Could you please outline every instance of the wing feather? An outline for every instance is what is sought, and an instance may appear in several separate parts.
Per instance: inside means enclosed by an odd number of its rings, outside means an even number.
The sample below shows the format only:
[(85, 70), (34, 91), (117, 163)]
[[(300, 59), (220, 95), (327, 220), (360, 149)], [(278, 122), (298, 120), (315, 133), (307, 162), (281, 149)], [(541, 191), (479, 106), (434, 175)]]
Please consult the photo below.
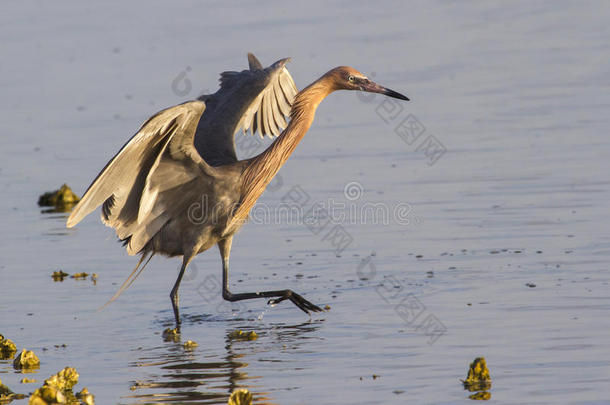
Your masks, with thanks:
[(285, 97), (281, 86), (279, 80), (274, 85), (274, 91), (276, 96), (277, 104), (280, 110), (282, 116), (289, 116), (291, 108), (292, 103), (287, 101)]
[(276, 133), (273, 133), (277, 136), (279, 136), (280, 132), (280, 128), (284, 129), (287, 125), (285, 119), (280, 110), (280, 108), (277, 102), (275, 103), (271, 103), (273, 114), (272, 114), (274, 122), (274, 126), (276, 129)]
[[(271, 78), (270, 82), (267, 86), (261, 93), (261, 100), (260, 105), (257, 100), (252, 104), (259, 107), (257, 108), (248, 109), (245, 114), (237, 129), (242, 129), (245, 133), (251, 126), (247, 125), (249, 118), (248, 114), (256, 114), (256, 123), (261, 122), (257, 129), (260, 135), (273, 137), (279, 135), (280, 131), (286, 127), (286, 119), (289, 115), (292, 104), (297, 93), (295, 84), (287, 69), (283, 66), (278, 71), (276, 75)], [(276, 62), (271, 68), (277, 64)], [(252, 134), (256, 133), (251, 131)]]
[(220, 79), (221, 89), (216, 93), (202, 97), (206, 102), (207, 108), (201, 120), (195, 136), (195, 146), (200, 155), (210, 164), (215, 166), (237, 162), (234, 138), (239, 131), (253, 135), (257, 133), (262, 137), (276, 137), (287, 125), (286, 121), (297, 91), (293, 80), (285, 65), (289, 59), (283, 59), (264, 69), (253, 55), (248, 54), (250, 69), (239, 72), (223, 72)]
[(263, 138), (264, 130), (263, 126), (264, 118), (263, 119), (264, 113), (264, 103), (261, 96), (261, 98), (260, 103), (258, 107), (258, 110), (255, 115), (256, 119), (257, 126), (258, 132), (261, 138)]
[(197, 178), (214, 176), (214, 170), (198, 154), (193, 145), (193, 139), (198, 122), (205, 109), (205, 103), (198, 101), (192, 101), (161, 111), (146, 122), (134, 136), (106, 166), (89, 187), (85, 194), (68, 219), (67, 226), (71, 228), (102, 203), (102, 219), (105, 224), (114, 228), (119, 238), (128, 241), (127, 251), (131, 254), (138, 253), (170, 218), (168, 209), (171, 204), (162, 198), (165, 192), (188, 183)]
[(263, 68), (262, 64), (260, 62), (255, 56), (253, 53), (248, 53), (248, 58), (249, 66), (250, 70), (262, 70)]
[(267, 94), (263, 95), (264, 107), (263, 124), (266, 135), (274, 135), (273, 126), (272, 127), (273, 119), (273, 113), (271, 105), (271, 98), (269, 95), (267, 89)]

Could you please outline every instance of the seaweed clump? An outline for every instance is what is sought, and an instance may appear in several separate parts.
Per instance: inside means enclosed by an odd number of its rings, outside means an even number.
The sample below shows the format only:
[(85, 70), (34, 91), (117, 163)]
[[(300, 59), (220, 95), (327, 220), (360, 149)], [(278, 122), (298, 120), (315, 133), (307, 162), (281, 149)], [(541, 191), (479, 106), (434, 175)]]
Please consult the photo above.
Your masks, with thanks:
[(12, 359), (15, 355), (17, 351), (16, 345), (9, 339), (4, 338), (4, 337), (1, 333), (0, 336), (0, 360)]
[(462, 380), (465, 387), (469, 388), (470, 391), (477, 391), (489, 389), (491, 386), (491, 380), (490, 373), (488, 368), (484, 357), (478, 357), (470, 364), (466, 380)]
[(75, 368), (67, 367), (56, 374), (45, 380), (43, 386), (37, 389), (29, 398), (29, 405), (47, 405), (56, 403), (78, 405), (76, 404), (94, 405), (94, 397), (89, 392), (86, 387), (75, 395), (72, 389), (78, 383), (79, 375)]
[(62, 270), (57, 270), (59, 271), (54, 271), (51, 276), (53, 280), (53, 281), (57, 282), (59, 281), (63, 281), (65, 277), (69, 276), (69, 273), (67, 273)]
[(13, 362), (13, 367), (16, 369), (22, 370), (26, 372), (39, 368), (40, 364), (40, 360), (33, 351), (29, 351), (24, 348), (21, 353), (17, 356)]
[(12, 400), (21, 399), (25, 398), (25, 395), (21, 394), (14, 393), (12, 390), (2, 383), (1, 379), (0, 382), (0, 404), (3, 404), (11, 402)]
[(487, 400), (491, 399), (491, 393), (487, 391), (480, 391), (473, 394), (469, 395), (469, 399), (474, 400)]
[(227, 405), (251, 405), (253, 398), (252, 394), (246, 389), (238, 389), (231, 394)]
[(467, 376), (465, 380), (461, 380), (464, 386), (464, 389), (475, 393), (469, 396), (470, 399), (475, 400), (489, 400), (492, 394), (487, 391), (491, 388), (491, 379), (489, 370), (486, 364), (485, 358), (481, 357), (478, 357), (470, 364)]
[(81, 199), (65, 184), (63, 184), (60, 189), (42, 194), (39, 198), (38, 203), (39, 206), (48, 206), (55, 207), (47, 212), (69, 212)]
[(67, 367), (62, 370), (45, 381), (45, 385), (54, 386), (63, 391), (71, 390), (78, 382), (79, 376), (75, 368)]
[(259, 337), (258, 336), (255, 331), (245, 332), (241, 330), (236, 330), (231, 332), (230, 332), (228, 336), (230, 339), (243, 340), (255, 340)]
[(93, 393), (92, 395), (85, 386), (80, 392), (76, 394), (76, 397), (81, 400), (81, 403), (87, 405), (95, 405)]
[(178, 329), (176, 328), (167, 328), (163, 331), (162, 336), (164, 341), (169, 342), (178, 342), (180, 339), (180, 334)]
[(11, 394), (12, 392), (8, 387), (3, 384), (1, 380), (0, 381), (0, 395)]

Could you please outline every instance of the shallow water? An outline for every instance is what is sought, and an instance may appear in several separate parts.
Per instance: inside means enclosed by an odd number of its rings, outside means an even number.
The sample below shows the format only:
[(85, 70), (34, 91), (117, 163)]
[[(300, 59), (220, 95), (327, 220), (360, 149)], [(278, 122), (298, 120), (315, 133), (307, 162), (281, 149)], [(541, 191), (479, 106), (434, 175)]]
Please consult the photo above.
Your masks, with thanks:
[[(0, 361), (0, 379), (16, 392), (29, 393), (45, 378), (67, 365), (75, 367), (99, 404), (224, 403), (235, 388), (249, 388), (260, 404), (383, 404), (407, 401), (425, 404), (457, 404), (471, 401), (459, 382), (473, 358), (485, 355), (493, 377), (492, 401), (509, 404), (603, 404), (610, 398), (610, 370), (609, 205), (610, 100), (608, 3), (602, 2), (520, 2), (467, 5), (444, 2), (394, 3), (372, 11), (370, 2), (309, 3), (290, 10), (284, 3), (226, 5), (220, 2), (203, 5), (187, 2), (96, 5), (6, 2), (0, 20), (2, 134), (0, 140), (0, 214), (3, 219), (0, 247), (0, 332), (22, 347), (34, 350), (42, 360), (37, 384), (23, 385), (9, 361)], [(139, 280), (121, 298), (101, 312), (95, 310), (110, 298), (135, 264), (94, 214), (70, 231), (64, 228), (66, 215), (42, 213), (35, 203), (39, 194), (67, 182), (80, 194), (112, 155), (148, 116), (160, 109), (216, 88), (218, 72), (246, 68), (245, 52), (254, 51), (264, 64), (292, 55), (289, 68), (299, 88), (335, 65), (350, 64), (381, 83), (412, 97), (406, 105), (344, 92), (331, 95), (320, 107), (313, 127), (260, 202), (263, 212), (276, 213), (281, 202), (296, 191), (308, 195), (305, 211), (316, 203), (345, 205), (342, 227), (352, 242), (342, 250), (326, 228), (312, 230), (305, 224), (275, 216), (246, 225), (234, 241), (231, 281), (233, 291), (291, 288), (331, 311), (309, 318), (287, 302), (268, 308), (262, 300), (230, 306), (220, 300), (220, 259), (215, 248), (197, 257), (181, 287), (182, 339), (200, 343), (192, 352), (160, 335), (174, 320), (168, 296), (180, 262), (156, 257)], [(98, 281), (68, 279), (54, 283), (49, 274), (57, 271), (98, 273)], [(447, 151), (443, 155), (426, 156), (423, 139), (438, 140)], [(257, 341), (237, 341), (228, 336), (233, 329), (256, 330)], [(237, 148), (242, 157), (262, 149), (267, 143)], [(401, 122), (414, 123), (420, 126), (396, 129)]]

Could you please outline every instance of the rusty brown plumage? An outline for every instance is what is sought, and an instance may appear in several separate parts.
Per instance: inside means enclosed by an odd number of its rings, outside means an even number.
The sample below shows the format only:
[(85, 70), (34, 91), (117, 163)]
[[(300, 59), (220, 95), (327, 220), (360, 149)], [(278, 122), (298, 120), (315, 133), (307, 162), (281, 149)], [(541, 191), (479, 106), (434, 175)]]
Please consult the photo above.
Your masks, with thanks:
[(316, 110), (321, 101), (333, 91), (338, 90), (335, 70), (329, 72), (297, 94), (290, 113), (290, 121), (287, 127), (273, 143), (264, 152), (248, 161), (242, 176), (241, 189), (241, 200), (239, 206), (227, 227), (227, 231), (231, 232), (231, 230), (245, 222), (251, 209), (273, 178), (288, 159), (313, 122)]

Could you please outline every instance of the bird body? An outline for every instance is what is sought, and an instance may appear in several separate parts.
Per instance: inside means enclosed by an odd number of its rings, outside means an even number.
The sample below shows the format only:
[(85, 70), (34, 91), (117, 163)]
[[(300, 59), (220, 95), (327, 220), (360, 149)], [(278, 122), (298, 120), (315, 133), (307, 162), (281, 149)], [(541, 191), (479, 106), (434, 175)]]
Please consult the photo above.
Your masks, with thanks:
[[(102, 204), (102, 221), (114, 228), (130, 254), (142, 254), (139, 263), (109, 303), (133, 283), (155, 253), (184, 257), (181, 270), (170, 295), (177, 325), (180, 325), (178, 294), (179, 285), (187, 266), (196, 255), (218, 244), (223, 264), (223, 298), (232, 301), (264, 297), (273, 298), (268, 302), (280, 302), (288, 298), (304, 312), (322, 310), (291, 290), (282, 290), (232, 294), (228, 288), (228, 264), (233, 236), (245, 222), (252, 207), (311, 126), (318, 105), (331, 92), (342, 89), (376, 92), (407, 100), (405, 96), (375, 84), (353, 68), (339, 67), (331, 70), (299, 93), (285, 66), (288, 59), (283, 59), (264, 69), (253, 55), (248, 54), (250, 70), (221, 73), (220, 88), (216, 93), (163, 110), (150, 118), (98, 175), (68, 218), (67, 226), (72, 227), (98, 206)], [(278, 137), (264, 152), (252, 158), (240, 161), (236, 158), (234, 136), (240, 130)]]

